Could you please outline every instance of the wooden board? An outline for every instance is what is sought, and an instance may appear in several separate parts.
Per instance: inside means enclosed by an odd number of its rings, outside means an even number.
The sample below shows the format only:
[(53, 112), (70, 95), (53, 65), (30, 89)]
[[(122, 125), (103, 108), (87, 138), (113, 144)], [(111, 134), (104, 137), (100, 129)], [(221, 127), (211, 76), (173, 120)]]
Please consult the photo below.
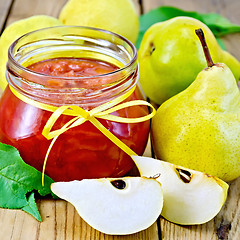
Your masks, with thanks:
[(39, 200), (38, 204), (43, 221), (44, 222), (40, 223), (29, 215), (17, 210), (6, 210), (4, 209), (0, 211), (0, 221), (1, 225), (0, 230), (0, 239), (3, 240), (70, 240), (92, 240), (96, 239), (101, 240), (128, 240), (145, 239), (158, 240), (157, 225), (155, 224), (145, 231), (139, 232), (139, 233), (126, 236), (114, 236), (106, 235), (95, 230), (82, 220), (77, 213), (72, 205), (64, 201), (60, 200), (55, 201), (51, 200)]
[(8, 17), (9, 12), (12, 4), (12, 0), (7, 0), (3, 1), (0, 1), (0, 31), (1, 33), (5, 25), (5, 22)]
[[(14, 210), (0, 209), (0, 240), (7, 240), (76, 240), (137, 240), (156, 240), (160, 239), (169, 240), (177, 240), (211, 239), (240, 240), (240, 224), (239, 220), (240, 214), (240, 178), (231, 183), (228, 198), (220, 213), (211, 221), (206, 224), (195, 226), (180, 226), (169, 222), (161, 218), (148, 229), (133, 235), (123, 236), (112, 236), (103, 234), (93, 229), (81, 219), (71, 204), (61, 200), (42, 199), (37, 201), (43, 221), (42, 224), (29, 215), (19, 210)], [(240, 0), (205, 0), (197, 1), (187, 0), (183, 1), (171, 0), (133, 0), (139, 12), (146, 12), (158, 6), (165, 5), (172, 5), (187, 10), (205, 12), (217, 12), (228, 18), (235, 23), (240, 24), (240, 17), (239, 13), (240, 5)], [(60, 10), (67, 0), (2, 0), (0, 3), (0, 29), (17, 20), (34, 15), (41, 14), (45, 14), (57, 17)], [(235, 34), (224, 38), (227, 47), (230, 52), (240, 59), (240, 34)], [(152, 156), (150, 140), (145, 155)]]

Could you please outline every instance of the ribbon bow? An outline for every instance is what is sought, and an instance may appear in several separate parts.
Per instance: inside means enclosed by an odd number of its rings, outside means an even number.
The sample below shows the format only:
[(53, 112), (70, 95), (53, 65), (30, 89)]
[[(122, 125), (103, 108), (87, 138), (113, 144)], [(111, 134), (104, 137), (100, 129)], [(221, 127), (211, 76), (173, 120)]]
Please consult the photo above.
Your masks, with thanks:
[[(42, 134), (45, 137), (49, 140), (52, 139), (52, 141), (47, 151), (44, 161), (42, 173), (42, 183), (44, 186), (44, 174), (48, 157), (53, 145), (59, 136), (70, 129), (80, 125), (87, 121), (89, 121), (98, 129), (108, 138), (122, 150), (129, 155), (138, 155), (114, 135), (99, 122), (97, 118), (102, 119), (123, 123), (136, 123), (146, 121), (153, 117), (156, 112), (155, 108), (149, 103), (143, 100), (134, 100), (127, 102), (121, 103), (131, 95), (134, 91), (136, 87), (134, 87), (129, 91), (121, 96), (88, 111), (78, 106), (74, 105), (66, 105), (59, 107), (54, 106), (38, 102), (27, 97), (21, 94), (11, 87), (10, 87), (12, 92), (20, 99), (25, 102), (41, 109), (53, 112), (51, 116), (48, 120), (43, 129)], [(151, 113), (145, 116), (136, 118), (126, 118), (117, 116), (110, 114), (121, 109), (138, 105), (143, 105), (148, 106), (152, 109)], [(70, 120), (63, 126), (59, 129), (51, 131), (55, 123), (62, 114), (67, 115), (73, 116), (74, 117)]]

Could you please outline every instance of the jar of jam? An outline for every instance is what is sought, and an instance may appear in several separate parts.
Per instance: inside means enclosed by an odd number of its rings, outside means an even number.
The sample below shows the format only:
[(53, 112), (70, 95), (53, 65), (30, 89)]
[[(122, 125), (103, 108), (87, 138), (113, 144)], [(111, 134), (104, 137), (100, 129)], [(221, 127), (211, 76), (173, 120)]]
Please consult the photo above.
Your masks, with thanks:
[[(12, 44), (9, 50), (9, 59), (7, 65), (6, 77), (9, 84), (5, 90), (0, 100), (0, 141), (13, 146), (18, 149), (23, 160), (40, 171), (42, 171), (44, 159), (48, 150), (51, 140), (47, 140), (42, 134), (43, 128), (53, 113), (35, 106), (23, 100), (19, 95), (39, 103), (58, 107), (66, 105), (76, 105), (86, 110), (90, 110), (125, 94), (136, 87), (134, 91), (124, 102), (143, 98), (137, 86), (138, 76), (137, 52), (134, 46), (126, 39), (116, 34), (103, 30), (85, 27), (78, 27), (62, 26), (43, 29), (24, 35)], [(68, 181), (76, 179), (108, 177), (116, 177), (125, 175), (135, 165), (130, 157), (100, 131), (91, 123), (91, 122), (87, 121), (82, 124), (73, 128), (61, 134), (53, 145), (48, 157), (45, 173), (56, 181)], [(102, 125), (140, 156), (144, 152), (149, 132), (149, 121), (134, 123), (122, 123), (98, 118)], [(113, 115), (128, 118), (137, 118), (148, 114), (148, 107), (139, 105), (121, 109), (112, 113)], [(62, 114), (53, 126), (53, 130), (58, 129), (71, 120), (72, 116)]]

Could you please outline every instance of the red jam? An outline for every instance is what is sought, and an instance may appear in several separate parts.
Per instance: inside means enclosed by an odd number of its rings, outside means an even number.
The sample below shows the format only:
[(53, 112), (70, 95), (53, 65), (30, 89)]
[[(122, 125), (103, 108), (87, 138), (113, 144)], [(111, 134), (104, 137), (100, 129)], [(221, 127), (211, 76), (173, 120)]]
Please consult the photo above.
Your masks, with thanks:
[[(68, 181), (76, 179), (80, 180), (86, 178), (113, 177), (124, 176), (134, 165), (129, 156), (120, 149), (106, 137), (94, 126), (89, 121), (83, 124), (71, 129), (60, 135), (54, 144), (47, 161), (46, 170), (46, 174), (51, 177), (54, 181)], [(12, 145), (17, 148), (25, 162), (33, 166), (41, 172), (45, 156), (51, 140), (47, 140), (42, 134), (42, 130), (52, 113), (35, 107), (22, 101), (15, 96), (8, 87), (7, 87), (0, 100), (0, 142)], [(52, 59), (36, 63), (28, 67), (33, 71), (49, 75), (66, 77), (93, 76), (115, 71), (117, 67), (105, 62), (87, 59), (75, 59), (61, 58), (59, 59)], [(149, 131), (149, 121), (138, 123), (119, 123), (106, 120), (99, 120), (105, 127), (138, 154), (142, 154), (145, 148)], [(112, 113), (116, 115), (129, 118), (139, 117), (148, 114), (148, 109), (143, 106), (135, 106)], [(54, 125), (54, 129), (58, 129), (72, 118), (63, 114)], [(126, 101), (139, 99), (143, 98), (137, 88), (134, 92)]]
[(65, 58), (59, 58), (55, 59), (52, 59), (39, 62), (36, 63), (32, 65), (28, 66), (28, 69), (32, 70), (35, 72), (42, 73), (48, 75), (54, 76), (69, 77), (84, 77), (100, 75), (112, 72), (118, 69), (120, 69), (119, 68), (109, 63), (108, 63), (101, 61), (91, 59)]

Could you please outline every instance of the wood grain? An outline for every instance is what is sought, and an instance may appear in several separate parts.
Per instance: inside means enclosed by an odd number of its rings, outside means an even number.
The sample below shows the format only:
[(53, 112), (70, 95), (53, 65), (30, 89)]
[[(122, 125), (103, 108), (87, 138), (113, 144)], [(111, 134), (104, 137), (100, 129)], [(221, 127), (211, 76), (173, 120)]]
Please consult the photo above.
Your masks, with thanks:
[(12, 9), (7, 20), (7, 25), (8, 25), (15, 21), (29, 17), (35, 15), (42, 15), (40, 14), (56, 17), (58, 17), (60, 11), (63, 6), (67, 1), (68, 0), (19, 0), (15, 0), (13, 4)]
[(158, 240), (158, 232), (156, 223), (146, 230), (134, 234), (122, 236), (117, 236), (107, 235), (93, 229), (82, 219), (80, 217), (72, 205), (62, 200), (45, 200), (47, 199), (38, 201), (39, 210), (42, 217), (43, 222), (39, 222), (30, 215), (19, 210), (14, 210), (0, 209), (0, 239), (3, 240), (73, 240), (90, 240), (138, 240)]
[(13, 0), (3, 0), (5, 1), (0, 1), (0, 34), (2, 31), (2, 29), (5, 23), (8, 16), (8, 14), (10, 10), (11, 5)]
[(197, 11), (202, 13), (215, 12), (220, 14), (226, 17), (233, 22), (239, 25), (240, 21), (239, 8), (239, 1), (233, 0), (204, 0), (198, 1), (186, 0), (182, 1), (176, 0), (142, 0), (142, 1), (144, 12), (147, 12), (152, 9), (161, 6), (172, 6), (180, 8), (187, 11)]

